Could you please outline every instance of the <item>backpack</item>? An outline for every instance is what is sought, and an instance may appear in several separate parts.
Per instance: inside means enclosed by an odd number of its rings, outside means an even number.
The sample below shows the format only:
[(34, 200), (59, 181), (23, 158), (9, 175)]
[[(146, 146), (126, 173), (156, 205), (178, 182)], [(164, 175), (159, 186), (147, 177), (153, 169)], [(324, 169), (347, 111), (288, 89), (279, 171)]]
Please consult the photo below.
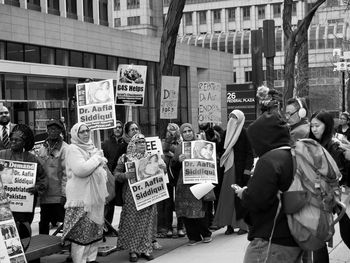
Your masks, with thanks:
[[(282, 207), (287, 215), (289, 228), (292, 235), (299, 246), (304, 250), (314, 251), (323, 247), (327, 241), (331, 241), (335, 231), (334, 226), (341, 218), (345, 211), (345, 206), (340, 201), (340, 192), (339, 182), (341, 175), (336, 163), (327, 150), (322, 147), (319, 143), (311, 139), (302, 139), (297, 141), (291, 151), (293, 158), (294, 174), (294, 178), (289, 188), (282, 196)], [(334, 220), (333, 213), (339, 203), (341, 206), (342, 210), (338, 217)]]

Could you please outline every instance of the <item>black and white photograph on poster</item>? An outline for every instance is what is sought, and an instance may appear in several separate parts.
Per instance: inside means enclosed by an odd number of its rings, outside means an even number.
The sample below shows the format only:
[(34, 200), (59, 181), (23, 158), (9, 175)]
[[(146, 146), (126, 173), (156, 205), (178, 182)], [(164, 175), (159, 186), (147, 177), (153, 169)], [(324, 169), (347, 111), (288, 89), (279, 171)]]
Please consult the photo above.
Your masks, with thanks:
[(19, 238), (11, 238), (13, 239), (5, 240), (5, 244), (7, 251), (8, 256), (11, 257), (16, 255), (23, 254), (23, 251), (21, 243)]
[(147, 66), (133, 65), (122, 64), (118, 66), (117, 75), (117, 83), (115, 99), (115, 104), (123, 106), (143, 106), (144, 103), (146, 84)]
[(158, 153), (156, 154), (152, 154), (145, 158), (143, 158), (138, 161), (137, 168), (138, 172), (137, 173), (137, 177), (138, 181), (140, 181), (148, 178), (154, 176), (160, 175), (164, 176), (164, 170), (160, 168), (159, 164), (161, 158), (159, 154)]
[(194, 142), (193, 151), (193, 158), (197, 159), (201, 159), (210, 161), (214, 161), (214, 153), (216, 152), (215, 147), (215, 143), (201, 140), (200, 141), (196, 141)]
[(13, 238), (18, 237), (17, 235), (16, 226), (10, 223), (8, 224), (0, 224), (0, 228), (1, 234), (4, 240), (7, 240)]
[(132, 184), (138, 181), (137, 178), (136, 166), (135, 162), (126, 162), (125, 165), (126, 171), (133, 174), (133, 175), (130, 179), (129, 177), (129, 182)]
[(26, 263), (26, 259), (25, 259), (24, 255), (20, 255), (15, 257), (10, 258), (10, 263)]
[(0, 176), (0, 223), (1, 221), (5, 221), (11, 219), (12, 219), (12, 213), (10, 207), (10, 203), (6, 193), (2, 182), (1, 177)]
[(87, 100), (87, 104), (97, 104), (108, 103), (113, 102), (113, 81), (111, 80), (104, 80), (104, 81), (88, 83), (84, 84), (86, 85)]

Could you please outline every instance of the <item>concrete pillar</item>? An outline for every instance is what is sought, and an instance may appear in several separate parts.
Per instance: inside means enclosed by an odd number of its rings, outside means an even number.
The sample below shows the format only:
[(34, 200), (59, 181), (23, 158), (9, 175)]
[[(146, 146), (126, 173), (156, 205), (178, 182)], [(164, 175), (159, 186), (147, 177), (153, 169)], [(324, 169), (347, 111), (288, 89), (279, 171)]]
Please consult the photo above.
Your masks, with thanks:
[(198, 26), (199, 28), (198, 13), (199, 12), (194, 11), (192, 15), (193, 32), (193, 35), (198, 35), (199, 30)]
[(48, 13), (48, 5), (47, 0), (40, 0), (41, 12), (46, 13)]
[(67, 10), (66, 5), (66, 0), (59, 0), (59, 4), (60, 14), (61, 17), (67, 17), (67, 13), (66, 8)]
[(108, 7), (107, 13), (108, 11), (108, 26), (110, 27), (114, 27), (114, 1), (108, 1), (108, 5), (107, 9)]
[(93, 16), (94, 24), (98, 24), (98, 25), (100, 24), (99, 19), (99, 1), (97, 0), (93, 0), (92, 6), (93, 8)]
[(84, 13), (83, 4), (83, 0), (77, 0), (77, 17), (79, 21), (84, 21)]
[(223, 8), (221, 11), (221, 31), (224, 32), (228, 32), (228, 22), (227, 13), (226, 9)]
[(207, 20), (207, 33), (212, 34), (213, 32), (213, 25), (212, 12), (211, 10), (207, 10), (206, 16)]
[(271, 4), (267, 4), (266, 9), (265, 8), (266, 14), (265, 19), (273, 19), (273, 16), (271, 10)]
[(242, 22), (242, 9), (241, 7), (237, 7), (236, 10), (235, 20), (236, 24), (236, 31), (240, 31), (242, 30), (241, 26)]
[(27, 0), (22, 0), (18, 1), (20, 2), (20, 8), (28, 9), (27, 8)]
[(251, 25), (252, 25), (251, 29), (257, 29), (257, 19), (256, 6), (252, 5), (254, 6), (251, 6), (250, 14), (252, 15), (250, 17), (251, 21)]

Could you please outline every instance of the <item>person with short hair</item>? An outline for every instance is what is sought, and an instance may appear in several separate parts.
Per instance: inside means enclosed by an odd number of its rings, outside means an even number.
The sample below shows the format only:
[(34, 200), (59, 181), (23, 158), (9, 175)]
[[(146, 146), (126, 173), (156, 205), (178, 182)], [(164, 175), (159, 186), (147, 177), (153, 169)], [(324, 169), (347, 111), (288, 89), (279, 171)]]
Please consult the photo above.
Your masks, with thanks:
[(16, 124), (11, 123), (10, 118), (10, 113), (8, 108), (1, 104), (0, 107), (0, 125), (1, 129), (0, 134), (0, 150), (7, 149), (11, 148), (10, 147), (10, 145), (9, 136), (11, 132)]
[(60, 121), (52, 119), (47, 124), (47, 131), (48, 137), (38, 151), (37, 156), (43, 167), (48, 177), (48, 189), (40, 198), (40, 211), (39, 234), (49, 234), (50, 222), (63, 222), (65, 213), (64, 206), (66, 199), (66, 183), (67, 179), (66, 174), (66, 152), (68, 145), (67, 143), (63, 141), (61, 134), (64, 128)]
[(350, 128), (349, 124), (350, 120), (350, 114), (347, 112), (342, 112), (340, 115), (339, 121), (339, 125), (336, 130), (337, 133), (339, 134), (343, 134), (348, 141), (350, 141)]

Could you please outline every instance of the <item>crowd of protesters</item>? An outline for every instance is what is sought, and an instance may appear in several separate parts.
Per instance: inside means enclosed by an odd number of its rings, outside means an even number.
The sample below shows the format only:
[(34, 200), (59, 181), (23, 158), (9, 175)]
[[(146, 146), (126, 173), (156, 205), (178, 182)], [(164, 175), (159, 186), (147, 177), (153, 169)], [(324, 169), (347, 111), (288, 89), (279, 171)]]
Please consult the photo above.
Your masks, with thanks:
[[(50, 120), (47, 124), (47, 136), (43, 144), (35, 153), (31, 152), (34, 145), (34, 134), (26, 124), (11, 124), (8, 108), (0, 106), (0, 123), (3, 127), (0, 136), (0, 159), (37, 163), (35, 186), (26, 190), (35, 197), (32, 212), (26, 213), (13, 212), (21, 238), (27, 237), (33, 220), (35, 204), (39, 199), (41, 212), (39, 226), (39, 234), (49, 234), (50, 224), (64, 221), (62, 238), (71, 242), (71, 256), (75, 263), (96, 262), (98, 245), (104, 235), (111, 235), (115, 232), (112, 226), (115, 204), (122, 207), (116, 248), (129, 251), (129, 262), (137, 262), (140, 257), (153, 260), (153, 249), (161, 249), (159, 238), (187, 237), (189, 246), (212, 242), (212, 230), (226, 227), (225, 235), (248, 234), (249, 245), (246, 251), (244, 262), (310, 262), (310, 257), (316, 262), (329, 262), (326, 244), (322, 249), (306, 253), (297, 245), (290, 232), (284, 211), (275, 217), (278, 204), (277, 191), (287, 191), (293, 179), (293, 161), (287, 147), (291, 147), (299, 139), (310, 138), (322, 145), (334, 159), (342, 175), (340, 185), (350, 186), (349, 174), (350, 170), (350, 113), (342, 112), (336, 129), (333, 115), (325, 110), (309, 113), (305, 98), (293, 98), (288, 101), (283, 113), (279, 92), (263, 87), (266, 97), (260, 100), (261, 114), (247, 129), (244, 112), (236, 109), (230, 113), (226, 130), (219, 126), (207, 123), (200, 125), (198, 134), (191, 123), (178, 124), (169, 122), (162, 140), (163, 158), (157, 161), (158, 168), (168, 174), (167, 188), (170, 198), (137, 211), (128, 182), (135, 175), (125, 169), (125, 164), (146, 157), (146, 139), (137, 123), (133, 121), (124, 124), (117, 120), (109, 138), (102, 145), (102, 149), (93, 144), (90, 128), (85, 123), (76, 123), (70, 130), (70, 144), (66, 143), (67, 135), (65, 124), (59, 120)], [(182, 164), (190, 157), (183, 153), (183, 142), (191, 142), (199, 139), (215, 143), (218, 181), (214, 188), (215, 200), (196, 199), (190, 189), (193, 184), (184, 184)], [(106, 204), (108, 173), (112, 173), (115, 178), (116, 192), (113, 200)], [(349, 246), (349, 219), (345, 215), (340, 230), (345, 243)], [(212, 143), (199, 148), (197, 155), (212, 161)], [(239, 187), (235, 190), (231, 187), (235, 184)], [(173, 221), (176, 214), (176, 227)], [(258, 160), (254, 167), (254, 158)]]

